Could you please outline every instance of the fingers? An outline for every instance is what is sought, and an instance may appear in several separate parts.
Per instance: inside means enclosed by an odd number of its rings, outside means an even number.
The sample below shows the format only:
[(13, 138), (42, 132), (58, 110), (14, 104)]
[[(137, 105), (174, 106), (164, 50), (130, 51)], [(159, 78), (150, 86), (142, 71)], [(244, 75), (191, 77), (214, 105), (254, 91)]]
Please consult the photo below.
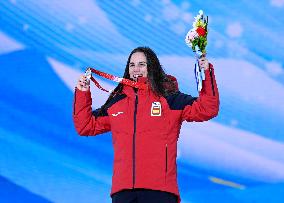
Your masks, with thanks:
[(85, 75), (84, 75), (80, 76), (80, 77), (77, 84), (77, 88), (80, 90), (85, 91), (89, 89), (90, 82)]
[(198, 60), (199, 64), (200, 67), (205, 69), (205, 70), (209, 67), (209, 63), (206, 57), (202, 57)]
[(87, 85), (88, 81), (87, 77), (84, 75), (83, 75), (79, 78), (79, 82), (82, 84)]

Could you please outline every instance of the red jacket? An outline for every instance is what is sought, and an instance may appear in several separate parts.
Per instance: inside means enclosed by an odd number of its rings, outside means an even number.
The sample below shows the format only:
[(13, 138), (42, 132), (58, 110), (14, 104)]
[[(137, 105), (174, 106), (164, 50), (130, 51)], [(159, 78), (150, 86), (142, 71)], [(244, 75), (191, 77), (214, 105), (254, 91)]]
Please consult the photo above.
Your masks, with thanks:
[(144, 90), (139, 89), (136, 94), (132, 87), (128, 86), (124, 86), (123, 93), (114, 97), (102, 115), (98, 116), (98, 110), (92, 112), (91, 106), (92, 102), (90, 91), (84, 92), (76, 89), (75, 93), (73, 118), (77, 132), (81, 135), (95, 135), (110, 131), (112, 132), (112, 139), (114, 150), (114, 165), (111, 195), (123, 189), (142, 188), (165, 191), (173, 193), (179, 197), (176, 169), (177, 143), (182, 122), (185, 121), (205, 121), (214, 117), (218, 114), (219, 106), (219, 96), (212, 66), (205, 71), (206, 79), (203, 83), (203, 87), (198, 98), (195, 98), (180, 92), (167, 97), (157, 97), (150, 89)]

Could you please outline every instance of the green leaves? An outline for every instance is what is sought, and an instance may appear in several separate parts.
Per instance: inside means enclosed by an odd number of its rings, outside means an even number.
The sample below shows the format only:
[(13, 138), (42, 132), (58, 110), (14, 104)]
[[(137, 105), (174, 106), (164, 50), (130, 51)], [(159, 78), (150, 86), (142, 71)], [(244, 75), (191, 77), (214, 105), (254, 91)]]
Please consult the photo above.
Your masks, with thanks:
[(207, 34), (204, 36), (200, 36), (196, 38), (192, 41), (192, 50), (195, 51), (195, 46), (197, 45), (200, 49), (200, 50), (204, 55), (206, 52), (206, 50), (205, 49), (207, 45)]

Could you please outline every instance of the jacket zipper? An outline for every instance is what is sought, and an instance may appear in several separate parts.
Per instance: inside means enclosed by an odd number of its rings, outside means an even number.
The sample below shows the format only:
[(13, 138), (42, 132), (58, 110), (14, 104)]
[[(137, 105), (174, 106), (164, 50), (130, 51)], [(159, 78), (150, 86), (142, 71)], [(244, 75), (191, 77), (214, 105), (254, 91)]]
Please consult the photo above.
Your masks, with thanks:
[(137, 92), (135, 92), (135, 101), (134, 116), (134, 126), (133, 141), (133, 188), (134, 190), (135, 180), (135, 148), (136, 132), (136, 117), (137, 113), (138, 97)]
[(166, 143), (166, 172), (167, 174), (168, 166), (168, 145)]
[(213, 93), (213, 96), (215, 96), (215, 92), (213, 80), (213, 74), (212, 76), (213, 72), (212, 74), (212, 68), (209, 68), (211, 80), (212, 89)]

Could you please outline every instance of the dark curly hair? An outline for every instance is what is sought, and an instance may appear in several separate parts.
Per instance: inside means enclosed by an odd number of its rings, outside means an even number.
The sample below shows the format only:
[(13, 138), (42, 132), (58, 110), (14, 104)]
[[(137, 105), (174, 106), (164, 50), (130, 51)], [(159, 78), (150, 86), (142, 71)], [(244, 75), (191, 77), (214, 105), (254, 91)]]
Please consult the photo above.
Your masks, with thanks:
[[(148, 47), (137, 47), (131, 52), (128, 58), (124, 73), (123, 78), (130, 79), (129, 70), (129, 65), (132, 54), (136, 53), (137, 52), (141, 52), (145, 54), (147, 62), (147, 74), (148, 82), (150, 85), (151, 90), (158, 96), (162, 96), (165, 97), (171, 94), (173, 94), (177, 92), (176, 88), (177, 84), (175, 84), (173, 80), (172, 82), (172, 77), (168, 77), (165, 73), (161, 65), (157, 56), (153, 50)], [(117, 86), (111, 94), (105, 103), (101, 108), (101, 110), (104, 110), (106, 106), (111, 100), (112, 98), (118, 94), (121, 94), (123, 89), (123, 84), (119, 83)]]

